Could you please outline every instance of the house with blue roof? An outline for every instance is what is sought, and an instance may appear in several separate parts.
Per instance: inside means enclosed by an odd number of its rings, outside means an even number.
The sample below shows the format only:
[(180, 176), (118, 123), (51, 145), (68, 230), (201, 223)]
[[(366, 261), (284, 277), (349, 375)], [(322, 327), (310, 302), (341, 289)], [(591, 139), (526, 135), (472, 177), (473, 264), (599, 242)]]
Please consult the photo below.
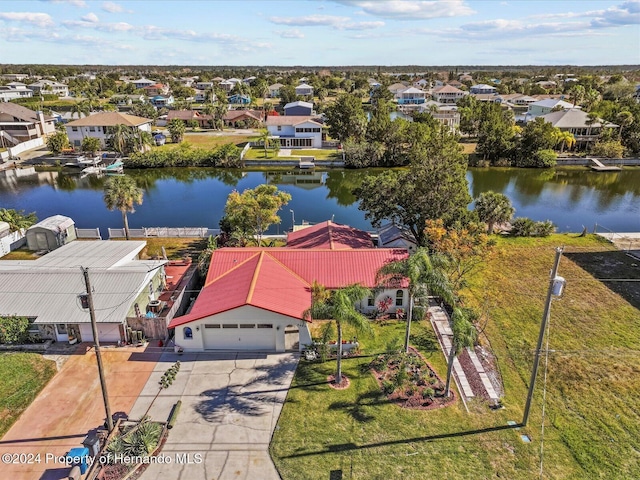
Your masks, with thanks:
[(251, 103), (251, 98), (249, 95), (241, 94), (234, 94), (228, 97), (228, 101), (230, 104), (234, 104), (247, 105)]

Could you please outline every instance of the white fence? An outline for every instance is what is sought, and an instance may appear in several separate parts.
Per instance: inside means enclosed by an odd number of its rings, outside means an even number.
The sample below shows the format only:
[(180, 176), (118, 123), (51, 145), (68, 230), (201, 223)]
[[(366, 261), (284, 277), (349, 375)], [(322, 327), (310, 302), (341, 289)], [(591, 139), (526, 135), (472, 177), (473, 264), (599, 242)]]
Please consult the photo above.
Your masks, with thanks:
[(9, 155), (14, 157), (23, 152), (27, 150), (43, 146), (44, 142), (43, 138), (39, 138), (33, 139), (19, 144), (13, 147), (8, 148)]
[(26, 244), (26, 230), (12, 232), (5, 236), (0, 239), (0, 257), (1, 257), (22, 246)]
[(81, 229), (75, 228), (77, 239), (89, 239), (102, 240), (101, 234), (99, 228), (89, 229)]
[[(205, 238), (211, 235), (215, 236), (220, 233), (220, 229), (212, 229), (205, 227), (155, 227), (143, 228), (145, 227), (138, 229), (129, 229), (129, 234), (130, 238), (161, 237), (188, 237)], [(108, 231), (109, 235), (109, 239), (116, 238), (125, 238), (126, 236), (123, 228), (109, 228)]]

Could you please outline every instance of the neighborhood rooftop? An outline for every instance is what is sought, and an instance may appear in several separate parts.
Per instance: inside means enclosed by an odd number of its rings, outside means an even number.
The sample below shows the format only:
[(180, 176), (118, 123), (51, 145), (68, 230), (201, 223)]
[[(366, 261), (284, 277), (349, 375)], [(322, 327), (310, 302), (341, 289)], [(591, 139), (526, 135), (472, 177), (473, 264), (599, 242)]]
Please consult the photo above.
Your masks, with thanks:
[(152, 122), (152, 120), (145, 118), (118, 112), (104, 112), (91, 115), (68, 123), (67, 126), (73, 127), (84, 126), (104, 126), (106, 127), (119, 125), (120, 124), (133, 127)]

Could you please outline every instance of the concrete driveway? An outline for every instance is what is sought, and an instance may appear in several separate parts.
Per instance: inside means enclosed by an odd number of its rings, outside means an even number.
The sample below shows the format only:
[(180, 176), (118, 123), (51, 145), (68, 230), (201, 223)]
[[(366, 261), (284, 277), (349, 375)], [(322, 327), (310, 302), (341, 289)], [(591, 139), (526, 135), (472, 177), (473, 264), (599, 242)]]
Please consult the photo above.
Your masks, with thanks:
[[(40, 454), (40, 461), (30, 461), (28, 456), (16, 457), (17, 464), (0, 463), (0, 478), (16, 480), (55, 480), (68, 478), (69, 468), (55, 461), (54, 456), (65, 455), (71, 448), (79, 447), (89, 431), (103, 425), (105, 415), (94, 350), (86, 351), (88, 344), (81, 344), (76, 352), (67, 361), (0, 441), (0, 456), (7, 453), (33, 455)], [(160, 354), (159, 349), (155, 352), (133, 347), (129, 348), (104, 348), (102, 353), (112, 414), (128, 413), (153, 371)]]
[(182, 399), (182, 405), (176, 425), (171, 431), (162, 452), (172, 463), (150, 465), (141, 478), (145, 480), (208, 480), (247, 479), (276, 480), (280, 478), (268, 453), (269, 444), (298, 362), (297, 354), (212, 353), (175, 355), (167, 352), (162, 357), (131, 412), (130, 418), (142, 417), (158, 391), (158, 382), (163, 373), (177, 360), (181, 360), (181, 368), (172, 386), (162, 392), (150, 409), (152, 419), (166, 420), (174, 403)]

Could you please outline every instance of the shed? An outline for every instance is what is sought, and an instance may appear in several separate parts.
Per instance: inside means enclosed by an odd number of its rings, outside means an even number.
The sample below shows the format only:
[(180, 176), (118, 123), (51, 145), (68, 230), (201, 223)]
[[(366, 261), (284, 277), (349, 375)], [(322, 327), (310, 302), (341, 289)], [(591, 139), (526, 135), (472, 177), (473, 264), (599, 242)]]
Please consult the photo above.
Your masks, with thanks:
[(26, 233), (28, 249), (33, 251), (44, 250), (51, 251), (77, 238), (75, 228), (75, 223), (71, 218), (61, 215), (54, 215), (43, 220), (29, 228)]

